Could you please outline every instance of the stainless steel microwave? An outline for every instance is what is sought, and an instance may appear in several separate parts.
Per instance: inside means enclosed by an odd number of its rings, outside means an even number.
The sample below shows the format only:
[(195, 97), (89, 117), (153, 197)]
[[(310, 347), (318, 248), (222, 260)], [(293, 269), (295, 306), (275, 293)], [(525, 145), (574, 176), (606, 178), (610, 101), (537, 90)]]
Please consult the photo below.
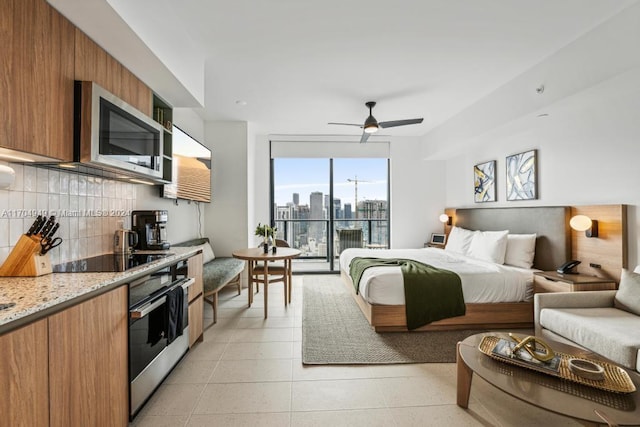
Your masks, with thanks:
[(121, 171), (162, 182), (163, 134), (162, 126), (146, 115), (109, 92), (94, 82), (84, 81), (75, 81), (74, 139), (74, 160), (111, 171)]

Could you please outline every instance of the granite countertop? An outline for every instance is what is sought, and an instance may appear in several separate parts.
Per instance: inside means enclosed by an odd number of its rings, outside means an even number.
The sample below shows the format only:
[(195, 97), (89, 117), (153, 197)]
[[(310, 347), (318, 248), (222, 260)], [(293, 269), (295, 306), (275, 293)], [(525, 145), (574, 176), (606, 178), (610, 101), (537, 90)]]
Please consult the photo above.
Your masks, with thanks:
[(82, 301), (120, 286), (152, 271), (196, 254), (201, 248), (195, 247), (173, 247), (168, 251), (172, 254), (166, 257), (123, 272), (89, 273), (56, 273), (35, 277), (0, 277), (0, 304), (14, 302), (14, 306), (0, 311), (0, 334), (4, 333)]

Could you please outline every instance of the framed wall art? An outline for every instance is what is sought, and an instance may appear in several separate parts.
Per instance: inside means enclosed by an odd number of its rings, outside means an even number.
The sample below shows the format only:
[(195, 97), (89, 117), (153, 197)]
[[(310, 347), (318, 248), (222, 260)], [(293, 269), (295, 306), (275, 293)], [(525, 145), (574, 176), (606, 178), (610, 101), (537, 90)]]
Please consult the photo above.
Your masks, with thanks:
[(496, 185), (495, 181), (496, 161), (494, 160), (479, 164), (474, 166), (474, 200), (476, 203), (491, 202), (496, 202)]
[(537, 150), (531, 150), (506, 157), (506, 192), (508, 201), (525, 200), (530, 200), (537, 199)]

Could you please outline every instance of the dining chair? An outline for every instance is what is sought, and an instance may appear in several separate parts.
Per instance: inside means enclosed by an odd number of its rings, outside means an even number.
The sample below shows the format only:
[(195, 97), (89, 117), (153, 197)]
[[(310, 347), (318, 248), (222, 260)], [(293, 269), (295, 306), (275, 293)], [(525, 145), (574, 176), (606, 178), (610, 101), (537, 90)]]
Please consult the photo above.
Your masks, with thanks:
[[(284, 284), (285, 304), (291, 300), (291, 292), (289, 291), (288, 276), (284, 264), (285, 261), (271, 261), (268, 266), (268, 284), (281, 282)], [(260, 283), (264, 283), (264, 264), (257, 262), (253, 269), (253, 274), (252, 281), (256, 286), (256, 293), (259, 292)], [(276, 239), (275, 243), (277, 247), (290, 247), (286, 241), (281, 239)]]

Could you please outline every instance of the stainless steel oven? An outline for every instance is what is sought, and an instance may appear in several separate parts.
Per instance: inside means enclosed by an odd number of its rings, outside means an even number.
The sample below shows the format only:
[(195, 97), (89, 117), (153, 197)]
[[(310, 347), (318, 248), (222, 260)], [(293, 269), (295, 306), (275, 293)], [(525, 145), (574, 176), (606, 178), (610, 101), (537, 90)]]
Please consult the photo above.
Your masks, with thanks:
[(129, 367), (130, 389), (130, 415), (132, 419), (155, 390), (188, 350), (189, 339), (187, 289), (194, 282), (193, 278), (186, 277), (186, 261), (181, 261), (142, 278), (129, 285)]

